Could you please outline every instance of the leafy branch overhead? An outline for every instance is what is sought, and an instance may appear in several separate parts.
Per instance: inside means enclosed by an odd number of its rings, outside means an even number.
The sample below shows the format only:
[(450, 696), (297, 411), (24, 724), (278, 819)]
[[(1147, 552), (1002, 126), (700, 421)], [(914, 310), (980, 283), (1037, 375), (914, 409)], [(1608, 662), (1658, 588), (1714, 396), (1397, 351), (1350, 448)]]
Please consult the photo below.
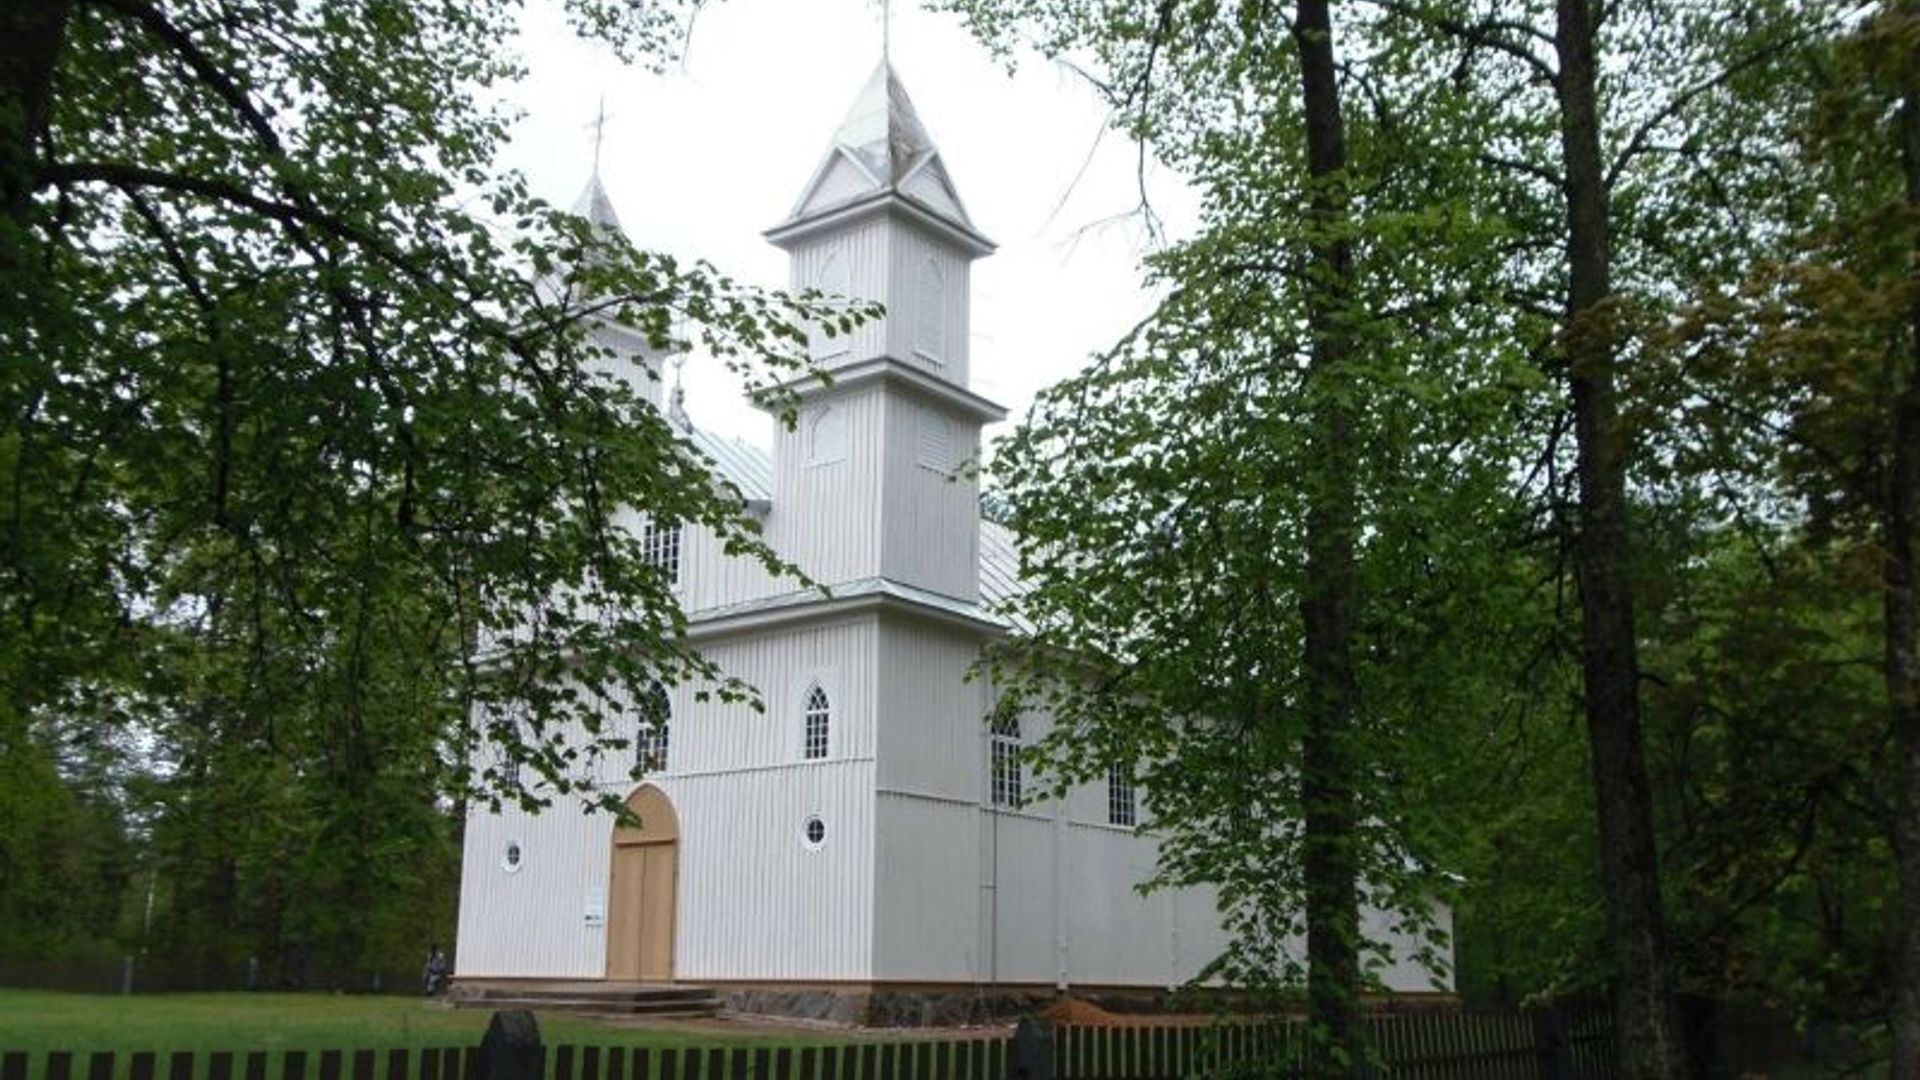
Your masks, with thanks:
[[(511, 51), (518, 4), (69, 1), (22, 6), (0, 17), (0, 74), (11, 110), (0, 116), (0, 282), (9, 316), (0, 328), (0, 474), (0, 722), (15, 730), (40, 713), (124, 705), (183, 745), (233, 744), (328, 768), (365, 768), (402, 742), (435, 745), (447, 790), (529, 801), (567, 793), (626, 738), (602, 720), (656, 679), (751, 698), (688, 646), (669, 579), (640, 556), (638, 515), (713, 531), (728, 548), (787, 574), (741, 506), (645, 398), (646, 363), (592, 342), (594, 325), (621, 326), (656, 350), (697, 346), (765, 392), (803, 373), (808, 321), (858, 319), (822, 300), (746, 289), (710, 267), (647, 253), (541, 201), (495, 163), (510, 121), (491, 90), (519, 73)], [(697, 5), (572, 2), (574, 22), (634, 59), (665, 60)]]

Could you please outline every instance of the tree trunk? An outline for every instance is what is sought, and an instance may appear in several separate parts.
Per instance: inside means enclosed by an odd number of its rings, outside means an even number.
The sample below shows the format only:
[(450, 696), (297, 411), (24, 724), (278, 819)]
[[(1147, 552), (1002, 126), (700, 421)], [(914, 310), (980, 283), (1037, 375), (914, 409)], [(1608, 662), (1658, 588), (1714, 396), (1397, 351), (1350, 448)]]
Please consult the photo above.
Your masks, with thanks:
[(1355, 436), (1351, 391), (1345, 372), (1351, 350), (1352, 252), (1347, 235), (1346, 148), (1328, 0), (1301, 0), (1293, 33), (1300, 61), (1314, 236), (1308, 312), (1315, 464), (1308, 494), (1306, 588), (1303, 604), (1306, 717), (1302, 777), (1308, 989), (1311, 1018), (1319, 1036), (1309, 1076), (1353, 1076), (1360, 1061), (1359, 865), (1353, 731), (1357, 692), (1351, 645), (1355, 602)]
[[(72, 8), (72, 0), (27, 0), (0, 6), (0, 221), (16, 226), (27, 216), (37, 175), (35, 142), (46, 127), (51, 105), (54, 71)], [(0, 258), (10, 259), (16, 243), (0, 236)]]
[[(1896, 791), (1894, 834), (1899, 883), (1899, 916), (1896, 920), (1894, 1009), (1890, 1022), (1893, 1038), (1892, 1080), (1920, 1080), (1920, 550), (1920, 403), (1920, 301), (1909, 310), (1912, 339), (1903, 383), (1894, 388), (1893, 442), (1882, 526), (1885, 644), (1884, 667), (1895, 747)], [(1920, 101), (1910, 94), (1902, 103), (1900, 119), (1902, 160), (1909, 209), (1920, 211)], [(1920, 245), (1916, 245), (1911, 273), (1920, 274)]]
[(1557, 0), (1556, 51), (1566, 188), (1570, 281), (1563, 341), (1575, 424), (1579, 500), (1574, 555), (1581, 599), (1584, 700), (1595, 789), (1608, 940), (1613, 969), (1615, 1027), (1623, 1076), (1631, 1080), (1681, 1080), (1686, 1061), (1673, 1008), (1662, 913), (1650, 794), (1642, 744), (1625, 485), (1628, 439), (1619, 419), (1615, 391), (1615, 350), (1610, 273), (1609, 200), (1600, 149), (1596, 66), (1597, 18), (1589, 0)]

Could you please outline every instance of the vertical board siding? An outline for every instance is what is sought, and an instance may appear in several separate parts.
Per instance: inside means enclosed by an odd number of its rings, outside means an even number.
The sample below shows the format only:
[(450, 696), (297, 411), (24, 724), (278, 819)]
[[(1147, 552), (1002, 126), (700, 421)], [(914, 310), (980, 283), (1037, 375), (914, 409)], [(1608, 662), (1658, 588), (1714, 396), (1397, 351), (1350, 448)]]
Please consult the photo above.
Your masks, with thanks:
[(776, 430), (774, 446), (774, 501), (766, 527), (769, 544), (817, 581), (834, 584), (875, 576), (880, 572), (881, 487), (886, 451), (884, 394), (869, 384), (823, 398), (845, 412), (845, 458), (831, 463), (809, 464), (806, 459), (803, 428)]
[(1055, 983), (1058, 969), (1054, 921), (1053, 822), (1017, 813), (991, 812), (981, 815), (982, 862), (988, 869), (991, 889), (985, 892), (981, 916), (989, 948), (990, 967), (985, 976), (995, 982)]
[(876, 644), (878, 652), (878, 779), (884, 790), (930, 795), (967, 802), (971, 812), (985, 797), (986, 716), (991, 704), (984, 681), (967, 681), (968, 670), (979, 656), (984, 637), (956, 628), (907, 617), (881, 616)]
[[(881, 537), (881, 573), (892, 580), (969, 602), (978, 599), (980, 515), (977, 481), (958, 468), (959, 459), (975, 454), (979, 438), (979, 422), (916, 394), (893, 393), (886, 396), (885, 450), (882, 514), (888, 525)], [(921, 413), (930, 408), (952, 425), (954, 460), (944, 469), (930, 468), (920, 462)]]
[[(583, 909), (592, 890), (604, 887), (611, 840), (611, 819), (603, 814), (587, 815), (570, 806), (558, 805), (537, 819), (514, 806), (495, 814), (478, 807), (469, 813), (463, 848), (460, 909), (454, 962), (457, 977), (601, 978), (605, 969), (604, 927), (585, 927)], [(509, 841), (521, 844), (523, 855), (520, 870), (509, 873), (501, 867), (502, 856)]]
[(1183, 974), (1173, 969), (1170, 935), (1174, 897), (1164, 892), (1142, 897), (1136, 887), (1152, 874), (1157, 852), (1152, 841), (1134, 834), (1107, 828), (1070, 824), (1063, 839), (1065, 867), (1063, 895), (1073, 900), (1065, 909), (1070, 977), (1075, 981), (1108, 984), (1167, 986), (1178, 984)]
[(590, 325), (589, 336), (594, 344), (610, 351), (611, 355), (595, 356), (587, 360), (586, 368), (623, 384), (639, 399), (659, 408), (664, 384), (658, 377), (663, 357), (648, 344), (644, 335), (605, 319), (593, 318)]
[[(1441, 972), (1428, 971), (1419, 958), (1422, 945), (1417, 934), (1412, 928), (1399, 925), (1398, 917), (1369, 906), (1362, 906), (1361, 931), (1368, 940), (1385, 944), (1388, 952), (1388, 965), (1375, 973), (1387, 989), (1400, 992), (1444, 992), (1452, 989), (1451, 978), (1445, 973), (1451, 970), (1453, 957), (1450, 935), (1432, 947), (1441, 965)], [(1450, 932), (1451, 924), (1450, 911), (1444, 912), (1440, 926)]]
[(874, 978), (899, 981), (969, 982), (985, 978), (986, 965), (979, 934), (982, 869), (978, 860), (979, 807), (883, 793), (876, 802), (875, 972)]
[[(743, 776), (716, 775), (684, 779), (674, 788), (681, 813), (682, 845), (676, 977), (687, 980), (846, 980), (866, 977), (871, 963), (873, 824), (872, 762), (856, 760), (813, 764)], [(815, 851), (803, 844), (803, 822), (815, 813), (826, 823), (826, 841)]]
[[(681, 822), (674, 973), (681, 979), (866, 978), (871, 951), (875, 626), (868, 616), (718, 643), (707, 652), (725, 670), (760, 688), (767, 710), (695, 700), (692, 688), (674, 688), (669, 772), (652, 779), (669, 797)], [(587, 921), (587, 910), (607, 895), (612, 819), (562, 802), (536, 817), (514, 808), (472, 811), (466, 832), (456, 970), (460, 977), (602, 978), (605, 972), (606, 926)], [(834, 707), (829, 759), (802, 762), (798, 737), (801, 693), (814, 677), (829, 688)], [(816, 813), (827, 824), (827, 841), (816, 851), (801, 844), (804, 820)], [(601, 777), (606, 789), (622, 795), (633, 786), (620, 762), (611, 762)], [(510, 841), (522, 848), (521, 869), (508, 873), (500, 862)]]
[(683, 531), (680, 594), (683, 607), (690, 612), (751, 601), (793, 591), (798, 584), (791, 579), (777, 579), (756, 560), (727, 555), (710, 528), (689, 524)]
[[(1179, 890), (1142, 898), (1134, 890), (1153, 870), (1158, 844), (1147, 834), (1105, 826), (1106, 794), (1103, 782), (1077, 787), (1064, 802), (1039, 801), (1016, 813), (986, 809), (986, 716), (991, 697), (983, 683), (965, 681), (983, 639), (964, 630), (910, 618), (883, 616), (880, 622), (876, 900), (876, 978), (1055, 983), (1064, 964), (1068, 983), (1170, 986), (1191, 978), (1224, 947), (1211, 891)], [(1043, 717), (1027, 717), (1022, 726), (1028, 741), (1040, 738), (1048, 725)], [(1064, 812), (1069, 819), (1056, 838), (1053, 817)], [(1055, 910), (1056, 886), (1066, 907)]]
[(785, 765), (815, 768), (818, 763), (802, 763), (801, 740), (803, 701), (807, 689), (817, 679), (831, 698), (830, 759), (874, 757), (878, 704), (874, 693), (879, 635), (875, 618), (867, 614), (715, 642), (705, 647), (705, 655), (729, 674), (759, 689), (765, 711), (756, 711), (746, 704), (696, 703), (689, 688), (675, 695), (676, 719), (672, 772), (697, 774)]
[[(883, 352), (964, 388), (970, 378), (970, 258), (957, 247), (902, 219), (894, 219), (888, 230), (889, 256), (886, 274), (888, 314)], [(930, 363), (915, 355), (921, 269), (930, 258), (939, 266), (943, 283), (943, 310), (944, 337), (937, 363)]]
[[(793, 249), (789, 265), (791, 286), (796, 292), (817, 286), (822, 268), (836, 252), (845, 263), (849, 296), (861, 300), (878, 300), (893, 310), (896, 305), (890, 303), (888, 269), (890, 253), (890, 234), (896, 227), (885, 217), (875, 216), (832, 234), (809, 239)], [(886, 353), (888, 319), (868, 320), (845, 337), (849, 348), (826, 359), (826, 365), (858, 360)]]

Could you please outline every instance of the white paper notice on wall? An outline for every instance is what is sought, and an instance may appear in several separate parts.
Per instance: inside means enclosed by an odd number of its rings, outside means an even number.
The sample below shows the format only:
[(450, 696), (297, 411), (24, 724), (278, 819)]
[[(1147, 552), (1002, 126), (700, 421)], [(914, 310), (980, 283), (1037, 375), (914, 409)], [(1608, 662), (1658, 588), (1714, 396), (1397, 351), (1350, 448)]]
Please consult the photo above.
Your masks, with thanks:
[(591, 928), (605, 925), (606, 911), (606, 900), (604, 890), (600, 888), (596, 888), (589, 891), (585, 901), (584, 912), (584, 923)]

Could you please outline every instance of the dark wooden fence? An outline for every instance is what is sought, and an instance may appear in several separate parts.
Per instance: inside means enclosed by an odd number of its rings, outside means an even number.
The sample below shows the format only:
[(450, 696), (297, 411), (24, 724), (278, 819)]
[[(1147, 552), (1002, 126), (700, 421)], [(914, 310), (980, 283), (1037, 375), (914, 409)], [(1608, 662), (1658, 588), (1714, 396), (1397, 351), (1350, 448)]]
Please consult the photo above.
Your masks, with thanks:
[[(1012, 1036), (799, 1046), (642, 1048), (555, 1045), (544, 1051), (544, 1080), (1179, 1080), (1256, 1074), (1285, 1077), (1299, 1065), (1306, 1048), (1304, 1030), (1297, 1022), (1231, 1023), (1210, 1026), (1052, 1027), (1028, 1021)], [(1376, 1055), (1369, 1075), (1401, 1080), (1608, 1080), (1615, 1075), (1605, 1013), (1554, 1011), (1539, 1013), (1419, 1013), (1376, 1017), (1367, 1024)], [(486, 1076), (478, 1047), (435, 1047), (384, 1051), (360, 1050), (195, 1053), (47, 1053), (35, 1060), (23, 1052), (0, 1052), (0, 1080), (508, 1080)]]
[[(1372, 1017), (1366, 1023), (1371, 1056), (1358, 1075), (1402, 1080), (1611, 1080), (1616, 1075), (1610, 1023), (1603, 1010), (1531, 1012), (1413, 1013)], [(1193, 1077), (1290, 1076), (1301, 1071), (1309, 1048), (1305, 1028), (1298, 1020), (1197, 1027), (1060, 1027), (1052, 1033), (1053, 1080), (1182, 1080)], [(1023, 1029), (1011, 1047), (1015, 1065), (1031, 1058), (1024, 1042), (1036, 1036)]]
[[(638, 1048), (559, 1045), (546, 1048), (544, 1073), (547, 1080), (1003, 1080), (1010, 1076), (1007, 1057), (1012, 1041), (1003, 1037), (955, 1040), (813, 1046)], [(480, 1049), (455, 1046), (389, 1050), (175, 1053), (101, 1051), (84, 1054), (55, 1051), (37, 1057), (18, 1051), (0, 1053), (0, 1080), (480, 1080)]]
[[(643, 1048), (558, 1045), (545, 1047), (539, 1080), (1233, 1080), (1250, 1075), (1285, 1077), (1296, 1073), (1307, 1046), (1298, 1021), (1135, 1027), (1047, 1026), (1028, 1021), (1012, 1036), (795, 1046)], [(1608, 1017), (1602, 1008), (1516, 1012), (1417, 1012), (1376, 1016), (1367, 1021), (1374, 1056), (1362, 1075), (1379, 1080), (1610, 1080), (1617, 1075)], [(486, 1073), (484, 1054), (474, 1045), (402, 1049), (195, 1053), (55, 1052), (34, 1055), (5, 1049), (6, 1019), (0, 1015), (0, 1080), (533, 1080)], [(1728, 1078), (1790, 1065), (1838, 1064), (1857, 1068), (1873, 1052), (1841, 1031), (1801, 1030), (1779, 1016), (1729, 1014), (1717, 1023), (1699, 1075)]]

